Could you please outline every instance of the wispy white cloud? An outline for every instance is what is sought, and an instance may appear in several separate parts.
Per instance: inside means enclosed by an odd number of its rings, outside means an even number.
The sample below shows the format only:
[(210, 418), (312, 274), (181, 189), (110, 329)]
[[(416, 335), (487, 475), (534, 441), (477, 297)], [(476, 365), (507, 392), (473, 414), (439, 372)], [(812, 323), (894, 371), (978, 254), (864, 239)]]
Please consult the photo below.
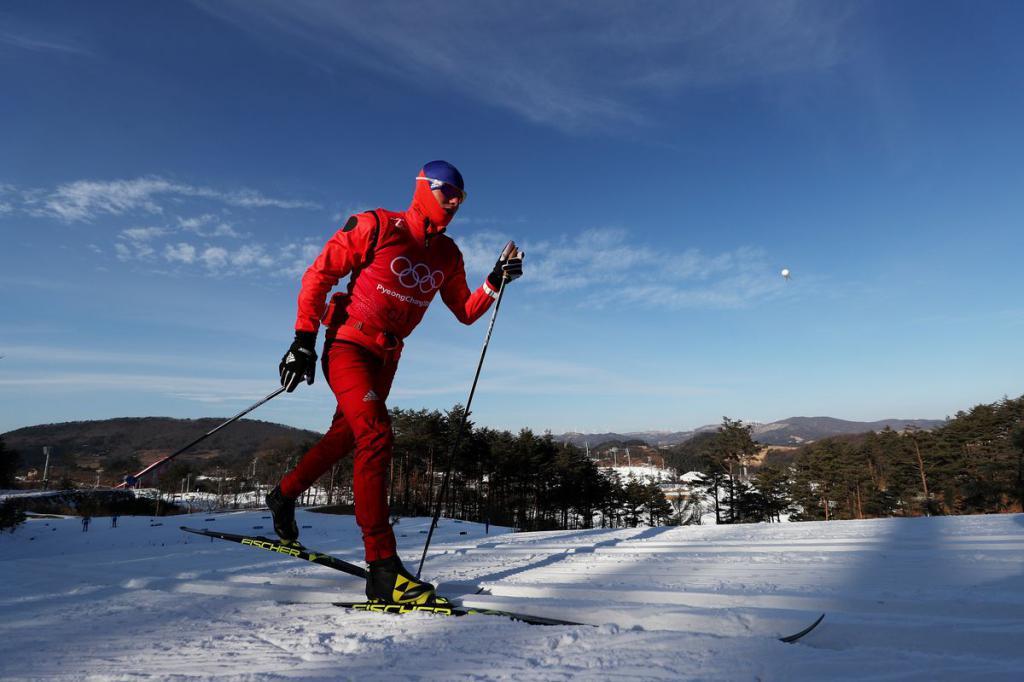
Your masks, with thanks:
[[(270, 275), (294, 278), (302, 274), (319, 253), (322, 247), (319, 241), (311, 239), (305, 242), (272, 246), (258, 242), (248, 242), (232, 248), (181, 239), (182, 233), (173, 229), (154, 227), (139, 227), (122, 230), (113, 245), (115, 258), (124, 262), (134, 261), (151, 262), (159, 255), (166, 263), (180, 268), (201, 267), (205, 274), (220, 276), (259, 272)], [(93, 247), (92, 251), (98, 254), (104, 253), (99, 247)], [(159, 243), (163, 237), (170, 237), (170, 241)]]
[[(518, 285), (553, 296), (570, 296), (577, 306), (592, 308), (627, 305), (669, 308), (737, 308), (785, 294), (785, 286), (765, 250), (747, 246), (711, 255), (694, 248), (673, 252), (644, 243), (628, 230), (615, 228), (589, 230), (544, 241), (519, 243), (526, 253), (525, 275)], [(182, 268), (201, 267), (205, 274), (218, 276), (254, 273), (290, 278), (300, 277), (323, 248), (320, 239), (312, 239), (275, 246), (257, 242), (245, 243), (235, 248), (177, 240), (162, 246), (164, 261)], [(465, 262), (468, 282), (474, 288), (491, 269), (508, 236), (499, 232), (481, 231), (458, 237), (458, 243)], [(147, 241), (123, 239), (114, 245), (120, 260), (153, 260), (155, 245)], [(139, 227), (140, 235), (159, 235)]]
[(223, 220), (219, 217), (213, 214), (203, 214), (203, 215), (186, 218), (178, 217), (178, 225), (183, 229), (203, 237), (219, 237), (238, 238), (243, 236), (234, 229), (233, 225)]
[(310, 238), (301, 243), (291, 243), (281, 249), (278, 274), (288, 277), (296, 277), (304, 273), (320, 252), (323, 247), (323, 240)]
[(123, 238), (132, 241), (149, 241), (168, 233), (167, 229), (159, 227), (138, 227), (123, 230), (119, 235)]
[[(152, 243), (161, 237), (167, 235), (170, 231), (162, 227), (150, 226), (148, 227), (136, 227), (123, 230), (118, 234), (118, 238), (114, 245), (114, 252), (117, 259), (124, 262), (136, 260), (141, 261), (152, 260), (157, 252)], [(93, 251), (99, 253), (103, 253), (97, 246)]]
[(221, 247), (209, 247), (202, 250), (201, 260), (209, 270), (221, 270), (229, 261), (229, 252), (225, 249)]
[[(766, 251), (760, 248), (742, 247), (712, 255), (693, 248), (670, 252), (646, 243), (624, 228), (597, 228), (571, 235), (519, 244), (526, 252), (526, 275), (520, 285), (553, 295), (571, 295), (577, 306), (601, 309), (612, 305), (655, 306), (677, 309), (692, 308), (737, 308), (785, 294), (785, 289)], [(176, 219), (177, 227), (141, 226), (121, 230), (113, 246), (114, 256), (121, 261), (153, 262), (158, 256), (177, 268), (200, 268), (199, 273), (216, 276), (256, 273), (294, 279), (304, 272), (322, 249), (323, 236), (310, 237), (302, 241), (275, 245), (251, 241), (232, 247), (181, 238), (187, 232), (208, 240), (218, 235), (219, 218), (213, 213)], [(484, 229), (456, 236), (463, 255), (470, 286), (475, 286), (489, 272), (509, 235), (501, 231)], [(144, 184), (138, 192), (128, 192), (120, 207), (149, 194)]]
[(272, 267), (277, 264), (276, 259), (268, 254), (260, 244), (247, 244), (235, 251), (231, 256), (231, 260), (232, 264), (240, 267), (257, 266), (264, 268)]
[(156, 236), (144, 237), (145, 232), (141, 232), (139, 237), (135, 238), (128, 235), (122, 234), (120, 239), (114, 243), (114, 251), (117, 259), (124, 262), (135, 260), (139, 260), (143, 261), (152, 259), (157, 250), (151, 244), (149, 240)]
[[(308, 201), (267, 197), (252, 189), (229, 191), (175, 182), (156, 176), (125, 180), (103, 181), (81, 180), (61, 185), (52, 191), (29, 190), (20, 192), (26, 209), (32, 215), (55, 217), (66, 222), (88, 221), (103, 215), (121, 215), (137, 212), (162, 215), (164, 208), (161, 201), (169, 198), (188, 197), (210, 200), (231, 206), (247, 208), (318, 209), (319, 205)], [(233, 232), (228, 225), (220, 231), (227, 236), (232, 236)]]
[[(305, 270), (321, 249), (323, 235), (296, 243), (272, 245), (251, 241), (229, 248), (216, 243), (221, 239), (244, 240), (251, 236), (238, 231), (223, 215), (228, 209), (170, 218), (151, 218), (182, 209), (183, 198), (207, 199), (231, 207), (251, 209), (320, 209), (318, 205), (305, 201), (267, 197), (251, 189), (228, 191), (176, 182), (156, 176), (128, 180), (102, 181), (82, 180), (61, 185), (51, 190), (35, 188), (27, 189), (0, 182), (0, 215), (18, 210), (37, 217), (54, 217), (69, 223), (92, 220), (105, 216), (144, 216), (149, 223), (118, 230), (110, 247), (116, 259), (123, 262), (153, 262), (158, 259), (178, 267), (202, 266), (207, 274), (224, 275), (258, 270), (277, 275), (296, 276)], [(103, 249), (96, 243), (88, 246), (93, 253), (103, 256)]]
[(815, 72), (830, 69), (847, 58), (851, 10), (846, 5), (805, 0), (780, 0), (752, 3), (741, 0), (650, 0), (639, 7), (611, 0), (564, 4), (517, 0), (495, 3), (457, 2), (433, 3), (411, 2), (364, 3), (327, 0), (232, 0), (197, 5), (282, 49), (296, 53), (331, 71), (356, 64), (417, 85), (428, 83), (512, 111), (529, 120), (571, 131), (644, 123), (658, 116), (657, 97), (685, 93), (691, 89), (798, 72)]
[(141, 178), (136, 180), (103, 182), (82, 180), (60, 186), (47, 197), (38, 212), (55, 216), (66, 221), (88, 220), (102, 213), (119, 215), (133, 210), (140, 210), (151, 213), (159, 213), (163, 210), (154, 198), (156, 195), (173, 191), (174, 185), (168, 181), (157, 178)]
[(0, 182), (0, 217), (17, 212), (19, 209), (23, 209), (34, 202), (34, 196), (32, 192), (18, 187), (14, 185)]
[(573, 293), (579, 305), (598, 308), (622, 304), (676, 308), (735, 308), (778, 295), (784, 289), (764, 250), (752, 247), (742, 247), (720, 254), (707, 254), (694, 248), (673, 252), (644, 244), (627, 230), (614, 228), (588, 230), (575, 236), (535, 243), (525, 242), (520, 245), (527, 253), (523, 284), (551, 294)]
[(256, 270), (273, 271), (290, 265), (293, 253), (287, 247), (276, 254), (271, 254), (263, 244), (255, 243), (246, 244), (234, 249), (229, 249), (219, 246), (198, 246), (185, 242), (165, 245), (164, 256), (168, 262), (187, 265), (202, 264), (210, 273), (225, 274)]
[(205, 226), (217, 220), (217, 216), (210, 214), (205, 214), (188, 218), (178, 217), (178, 223), (180, 227), (186, 230), (196, 232)]
[(46, 34), (39, 31), (25, 27), (17, 27), (9, 26), (0, 30), (0, 44), (34, 52), (54, 52), (85, 56), (93, 56), (93, 52), (81, 44), (62, 37)]
[(179, 262), (187, 264), (195, 262), (196, 258), (196, 248), (190, 244), (184, 242), (175, 244), (167, 244), (164, 249), (164, 258), (171, 262)]
[(199, 188), (196, 195), (220, 200), (230, 205), (249, 208), (255, 208), (272, 207), (290, 209), (302, 208), (311, 209), (319, 209), (320, 205), (307, 201), (278, 199), (265, 196), (254, 190), (244, 189), (239, 191), (226, 193)]

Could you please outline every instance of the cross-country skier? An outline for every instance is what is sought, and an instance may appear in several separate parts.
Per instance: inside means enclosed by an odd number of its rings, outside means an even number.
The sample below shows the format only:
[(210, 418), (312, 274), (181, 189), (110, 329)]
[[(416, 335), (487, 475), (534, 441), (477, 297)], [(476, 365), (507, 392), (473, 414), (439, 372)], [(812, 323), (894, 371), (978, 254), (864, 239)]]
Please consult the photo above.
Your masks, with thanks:
[[(414, 330), (437, 292), (459, 321), (469, 325), (487, 312), (503, 281), (512, 281), (522, 274), (523, 253), (510, 240), (484, 283), (472, 293), (467, 286), (462, 255), (454, 241), (443, 233), (466, 197), (462, 175), (451, 163), (438, 160), (426, 164), (416, 178), (412, 203), (404, 213), (379, 209), (353, 215), (329, 241), (302, 277), (294, 341), (279, 365), (281, 383), (290, 393), (303, 381), (313, 384), (317, 355), (314, 348), (321, 321), (326, 328), (322, 364), (323, 373), (338, 402), (331, 427), (267, 497), (277, 534), (284, 542), (297, 542), (298, 530), (294, 516), (294, 500), (337, 461), (354, 449), (354, 491), (357, 524), (361, 527), (369, 573), (365, 594), (369, 600), (421, 604), (435, 600), (434, 586), (408, 573), (397, 555), (395, 537), (390, 525), (386, 491), (388, 466), (392, 457), (393, 435), (386, 402), (406, 336)], [(328, 305), (326, 295), (346, 275), (351, 275), (346, 291), (334, 293)]]

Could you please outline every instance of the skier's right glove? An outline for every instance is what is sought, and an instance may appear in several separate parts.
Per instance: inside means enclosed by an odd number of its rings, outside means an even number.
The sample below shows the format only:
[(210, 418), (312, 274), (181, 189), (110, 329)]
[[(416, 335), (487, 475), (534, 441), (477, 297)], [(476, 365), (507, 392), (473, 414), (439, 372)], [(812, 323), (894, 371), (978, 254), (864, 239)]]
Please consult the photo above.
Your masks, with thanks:
[(312, 385), (314, 381), (317, 355), (314, 349), (317, 335), (313, 332), (296, 331), (295, 339), (279, 364), (279, 369), (281, 384), (289, 393), (293, 391), (304, 378), (308, 385)]

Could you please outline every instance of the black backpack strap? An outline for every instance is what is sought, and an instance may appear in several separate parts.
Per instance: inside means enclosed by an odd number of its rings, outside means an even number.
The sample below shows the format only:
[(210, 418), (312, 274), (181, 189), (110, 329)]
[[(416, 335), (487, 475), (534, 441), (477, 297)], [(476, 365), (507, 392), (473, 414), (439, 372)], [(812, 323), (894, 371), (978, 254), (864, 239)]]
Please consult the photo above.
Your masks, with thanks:
[[(358, 268), (352, 272), (348, 291), (351, 292), (356, 279), (363, 269), (369, 266), (373, 260), (379, 240), (380, 231), (383, 222), (380, 215), (381, 208), (366, 212), (373, 216), (375, 223), (372, 233), (370, 243), (370, 249), (367, 258)], [(355, 215), (350, 220), (354, 228)]]
[(382, 222), (379, 212), (382, 209), (376, 209), (371, 212), (374, 217), (375, 223), (375, 227), (371, 239), (371, 257), (367, 262), (372, 259), (373, 254), (375, 254)]

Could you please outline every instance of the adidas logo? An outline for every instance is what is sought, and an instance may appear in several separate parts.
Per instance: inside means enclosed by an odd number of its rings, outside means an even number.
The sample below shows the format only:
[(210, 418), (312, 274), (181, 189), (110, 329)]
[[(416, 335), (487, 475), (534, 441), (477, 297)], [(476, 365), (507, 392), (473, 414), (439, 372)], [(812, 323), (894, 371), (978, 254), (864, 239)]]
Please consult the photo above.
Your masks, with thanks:
[(367, 393), (363, 398), (363, 402), (367, 402), (372, 401), (379, 400), (379, 398), (373, 389), (370, 389)]

